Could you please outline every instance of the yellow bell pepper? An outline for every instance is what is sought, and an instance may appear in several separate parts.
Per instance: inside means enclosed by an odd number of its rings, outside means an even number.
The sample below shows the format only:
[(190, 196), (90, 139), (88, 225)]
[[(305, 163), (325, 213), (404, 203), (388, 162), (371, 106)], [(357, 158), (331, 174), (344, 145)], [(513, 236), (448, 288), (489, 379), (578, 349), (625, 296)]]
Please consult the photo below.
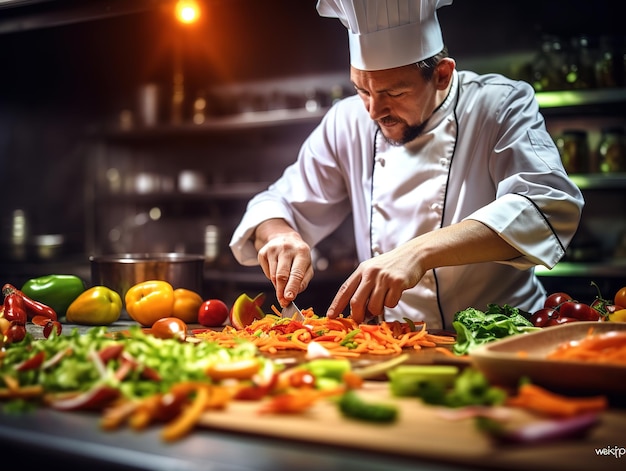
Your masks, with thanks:
[(104, 286), (94, 286), (81, 293), (68, 307), (66, 313), (66, 322), (84, 325), (108, 325), (118, 320), (120, 316), (122, 308), (122, 301), (120, 295), (115, 291)]
[(199, 310), (203, 302), (203, 298), (199, 294), (194, 291), (183, 288), (174, 289), (174, 299), (173, 316), (182, 320), (188, 324), (197, 323)]
[(609, 321), (618, 322), (626, 322), (626, 309), (620, 309), (608, 315)]
[(126, 310), (131, 318), (145, 327), (150, 327), (156, 320), (166, 317), (172, 317), (174, 306), (174, 290), (172, 286), (169, 282), (158, 280), (150, 280), (135, 284), (126, 292), (125, 299)]

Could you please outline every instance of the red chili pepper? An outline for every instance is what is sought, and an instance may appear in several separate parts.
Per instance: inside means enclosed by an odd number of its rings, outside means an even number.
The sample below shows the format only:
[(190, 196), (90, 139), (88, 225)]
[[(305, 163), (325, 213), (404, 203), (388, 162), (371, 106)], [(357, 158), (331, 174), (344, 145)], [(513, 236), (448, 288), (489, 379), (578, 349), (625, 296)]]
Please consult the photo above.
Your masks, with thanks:
[(4, 309), (4, 316), (8, 321), (18, 323), (16, 324), (25, 325), (27, 321), (27, 316), (23, 301), (16, 293), (11, 293), (5, 296), (3, 305)]
[(36, 316), (43, 316), (53, 321), (57, 321), (57, 314), (51, 307), (30, 298), (11, 284), (5, 284), (3, 287), (2, 292), (5, 297), (5, 300), (15, 294), (21, 300), (28, 318), (31, 319)]

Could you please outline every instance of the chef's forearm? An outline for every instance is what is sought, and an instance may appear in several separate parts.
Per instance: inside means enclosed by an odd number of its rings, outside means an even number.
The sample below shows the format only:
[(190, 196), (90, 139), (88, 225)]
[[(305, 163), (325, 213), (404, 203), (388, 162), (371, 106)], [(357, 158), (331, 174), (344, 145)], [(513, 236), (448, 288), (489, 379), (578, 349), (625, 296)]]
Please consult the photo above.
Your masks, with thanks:
[(466, 220), (461, 222), (429, 233), (414, 239), (422, 265), (426, 270), (444, 266), (454, 266), (485, 262), (510, 260), (522, 256), (518, 250), (510, 245), (494, 231), (479, 221), (473, 220)]

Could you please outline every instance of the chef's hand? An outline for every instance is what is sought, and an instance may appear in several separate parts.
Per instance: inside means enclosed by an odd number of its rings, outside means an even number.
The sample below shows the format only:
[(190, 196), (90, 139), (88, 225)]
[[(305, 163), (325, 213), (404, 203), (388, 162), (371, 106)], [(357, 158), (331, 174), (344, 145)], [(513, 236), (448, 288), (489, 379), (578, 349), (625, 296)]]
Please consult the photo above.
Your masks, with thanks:
[(409, 246), (401, 246), (391, 251), (362, 262), (342, 285), (331, 303), (327, 313), (328, 318), (337, 318), (349, 304), (350, 308), (350, 316), (356, 323), (362, 323), (368, 316), (381, 316), (384, 312), (384, 307), (394, 308), (398, 303), (404, 290), (415, 287), (425, 272), (420, 269), (420, 264)]
[(415, 286), (429, 269), (446, 266), (456, 266), (477, 263), (512, 260), (523, 255), (496, 232), (480, 221), (468, 219), (452, 225), (421, 235), (386, 253), (362, 262), (341, 287), (326, 313), (329, 318), (338, 317), (346, 307), (350, 304), (351, 316), (356, 322), (362, 322), (367, 314), (378, 316), (382, 315), (385, 307), (392, 308), (397, 305), (403, 292)]
[(260, 224), (255, 231), (255, 246), (258, 252), (258, 259), (265, 275), (274, 285), (278, 302), (283, 307), (289, 304), (301, 292), (307, 287), (314, 274), (310, 246), (302, 240), (301, 236), (282, 219), (271, 219)]

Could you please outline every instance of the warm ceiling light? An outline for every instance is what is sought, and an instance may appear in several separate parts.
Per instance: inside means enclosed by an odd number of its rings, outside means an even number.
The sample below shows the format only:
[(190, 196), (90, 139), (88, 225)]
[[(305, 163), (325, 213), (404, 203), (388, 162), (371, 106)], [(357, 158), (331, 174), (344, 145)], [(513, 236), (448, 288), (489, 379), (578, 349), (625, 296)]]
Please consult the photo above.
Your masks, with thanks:
[(177, 20), (183, 23), (188, 24), (193, 23), (198, 20), (200, 14), (200, 10), (199, 6), (197, 2), (193, 0), (179, 0), (176, 4), (175, 13)]

